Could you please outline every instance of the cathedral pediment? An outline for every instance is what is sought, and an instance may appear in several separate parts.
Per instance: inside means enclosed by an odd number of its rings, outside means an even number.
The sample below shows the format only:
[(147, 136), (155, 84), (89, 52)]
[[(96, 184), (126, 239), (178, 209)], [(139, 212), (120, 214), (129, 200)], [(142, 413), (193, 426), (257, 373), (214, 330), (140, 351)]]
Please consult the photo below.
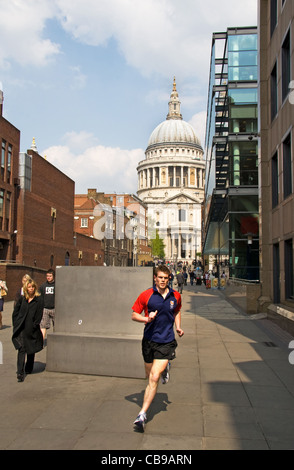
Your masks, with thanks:
[(173, 195), (173, 196), (168, 197), (168, 196), (164, 199), (163, 203), (166, 204), (171, 204), (169, 203), (176, 204), (200, 204), (202, 203), (201, 199), (191, 196), (191, 194), (185, 193), (184, 191)]

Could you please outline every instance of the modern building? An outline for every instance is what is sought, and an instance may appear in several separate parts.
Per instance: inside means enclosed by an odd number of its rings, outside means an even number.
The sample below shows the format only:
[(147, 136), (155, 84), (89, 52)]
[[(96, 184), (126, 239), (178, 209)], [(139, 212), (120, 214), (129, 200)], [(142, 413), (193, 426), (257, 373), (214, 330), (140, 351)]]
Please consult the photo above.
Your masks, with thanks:
[(150, 238), (155, 238), (156, 231), (165, 243), (165, 260), (173, 264), (179, 261), (191, 263), (201, 251), (201, 205), (204, 198), (205, 164), (203, 157), (203, 149), (194, 129), (191, 125), (183, 120), (181, 113), (179, 96), (176, 87), (175, 79), (169, 103), (169, 111), (165, 121), (160, 123), (151, 134), (145, 154), (146, 158), (138, 164), (137, 170), (138, 174), (138, 188), (137, 193), (140, 199), (148, 206), (149, 228), (148, 233)]
[(258, 180), (258, 48), (257, 27), (228, 28), (226, 32), (214, 33), (212, 39), (211, 59), (207, 114), (207, 122), (205, 144), (206, 164), (205, 201), (203, 211), (203, 251), (206, 269), (211, 269), (215, 266), (229, 266), (229, 277), (237, 279), (259, 281), (259, 203)]
[[(259, 85), (260, 107), (260, 188), (262, 225), (260, 238), (261, 260), (261, 289), (260, 306), (267, 312), (289, 324), (293, 324), (288, 318), (294, 319), (294, 171), (293, 148), (294, 134), (293, 130), (294, 122), (294, 9), (293, 0), (259, 0), (259, 45), (260, 81)], [(292, 325), (292, 334), (294, 329)]]

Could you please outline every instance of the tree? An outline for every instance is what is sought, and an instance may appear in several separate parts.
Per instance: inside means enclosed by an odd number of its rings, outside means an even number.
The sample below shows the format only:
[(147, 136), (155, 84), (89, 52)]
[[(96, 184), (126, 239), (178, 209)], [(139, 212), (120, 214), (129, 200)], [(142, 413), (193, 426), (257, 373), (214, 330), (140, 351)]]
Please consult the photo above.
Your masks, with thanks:
[(163, 241), (160, 237), (157, 229), (156, 231), (156, 237), (150, 240), (150, 244), (152, 251), (152, 255), (161, 259), (164, 259), (165, 257), (165, 246)]

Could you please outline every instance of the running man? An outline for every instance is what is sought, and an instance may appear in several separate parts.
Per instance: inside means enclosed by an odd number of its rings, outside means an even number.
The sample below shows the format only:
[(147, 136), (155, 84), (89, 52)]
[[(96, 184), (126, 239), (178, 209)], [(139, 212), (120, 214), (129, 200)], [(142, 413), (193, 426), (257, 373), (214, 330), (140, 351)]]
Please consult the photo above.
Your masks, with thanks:
[[(146, 376), (148, 379), (148, 384), (145, 391), (142, 409), (134, 422), (135, 428), (143, 433), (147, 418), (146, 414), (156, 394), (160, 377), (162, 378), (162, 383), (167, 383), (169, 376), (170, 361), (176, 357), (175, 352), (177, 345), (174, 330), (174, 323), (179, 337), (183, 336), (184, 332), (181, 328), (181, 297), (180, 293), (168, 287), (170, 272), (167, 266), (162, 265), (155, 268), (154, 275), (154, 287), (146, 290), (140, 294), (133, 306), (132, 320), (145, 324), (142, 342), (142, 350), (145, 366)], [(140, 314), (144, 311), (144, 316)]]

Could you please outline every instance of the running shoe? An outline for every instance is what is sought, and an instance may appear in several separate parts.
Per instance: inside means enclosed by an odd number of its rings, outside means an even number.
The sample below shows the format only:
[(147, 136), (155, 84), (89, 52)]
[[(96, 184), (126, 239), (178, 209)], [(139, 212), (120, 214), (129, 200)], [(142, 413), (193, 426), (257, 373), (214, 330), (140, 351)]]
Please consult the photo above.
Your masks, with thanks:
[(164, 384), (168, 383), (169, 379), (169, 373), (170, 367), (171, 365), (169, 361), (166, 367), (162, 373), (161, 376), (161, 380), (162, 384)]
[(141, 432), (144, 432), (145, 425), (147, 420), (147, 417), (145, 412), (143, 412), (139, 414), (134, 422), (134, 424), (137, 430)]

